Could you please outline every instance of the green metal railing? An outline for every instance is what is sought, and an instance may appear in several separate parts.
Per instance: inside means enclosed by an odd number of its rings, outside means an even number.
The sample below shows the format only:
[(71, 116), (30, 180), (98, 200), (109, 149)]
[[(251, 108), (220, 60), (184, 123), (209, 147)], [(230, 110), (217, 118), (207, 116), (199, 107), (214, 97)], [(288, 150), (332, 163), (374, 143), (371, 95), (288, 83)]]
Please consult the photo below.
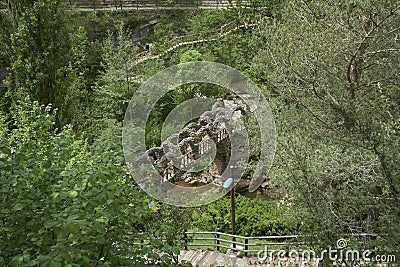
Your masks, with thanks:
[[(220, 251), (224, 253), (229, 249), (242, 253), (246, 256), (250, 255), (254, 255), (265, 250), (266, 248), (270, 251), (273, 250), (277, 251), (282, 250), (288, 251), (295, 249), (300, 252), (309, 248), (305, 240), (311, 236), (292, 235), (278, 236), (261, 236), (251, 237), (229, 234), (216, 231), (205, 232), (196, 232), (192, 231), (190, 232), (185, 232), (183, 238), (185, 242), (184, 249), (186, 250), (194, 248), (199, 248), (205, 250), (207, 249)], [(356, 238), (355, 242), (360, 245), (364, 243), (365, 239), (375, 238), (382, 235), (362, 233), (363, 234), (344, 234), (343, 237), (349, 240)], [(143, 239), (137, 238), (133, 244), (143, 246), (151, 246), (148, 239)], [(331, 245), (336, 246), (336, 243)]]
[(198, 248), (207, 248), (220, 251), (229, 249), (243, 253), (246, 257), (249, 254), (254, 254), (265, 249), (267, 247), (270, 249), (277, 249), (290, 247), (291, 248), (297, 247), (305, 243), (299, 240), (299, 236), (295, 235), (277, 236), (266, 236), (250, 237), (217, 232), (185, 232), (188, 238), (188, 242), (185, 249), (197, 247)]
[[(305, 244), (298, 240), (299, 236), (294, 235), (280, 236), (270, 236), (248, 237), (237, 235), (228, 234), (220, 232), (185, 232), (184, 234), (186, 243), (184, 249), (187, 250), (191, 248), (195, 248), (208, 249), (226, 252), (226, 250), (231, 249), (235, 251), (242, 252), (246, 256), (249, 254), (254, 254), (265, 249), (265, 247), (276, 249), (287, 248), (293, 248), (302, 244)], [(147, 246), (151, 245), (147, 239), (143, 240), (144, 239), (137, 238), (133, 244), (141, 246)]]

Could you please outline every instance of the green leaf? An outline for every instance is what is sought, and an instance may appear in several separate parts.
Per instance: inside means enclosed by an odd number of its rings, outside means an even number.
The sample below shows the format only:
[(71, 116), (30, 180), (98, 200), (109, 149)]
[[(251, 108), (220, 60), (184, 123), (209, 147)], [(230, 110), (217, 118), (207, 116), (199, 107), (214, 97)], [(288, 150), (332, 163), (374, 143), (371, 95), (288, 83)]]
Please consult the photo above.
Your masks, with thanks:
[(49, 263), (49, 267), (61, 267), (62, 266), (61, 263), (52, 261), (52, 262)]
[(14, 205), (13, 210), (15, 211), (19, 211), (23, 209), (24, 207), (25, 206), (20, 203), (16, 203), (18, 204)]
[(16, 256), (12, 259), (10, 263), (12, 267), (13, 266), (19, 266), (20, 262), (21, 264), (24, 258), (23, 255), (19, 255), (17, 256)]
[(74, 198), (78, 196), (78, 192), (74, 190), (69, 192), (69, 196), (72, 198)]
[(77, 223), (73, 222), (69, 222), (67, 225), (67, 228), (69, 232), (73, 234), (74, 233), (76, 233), (79, 229), (79, 225)]

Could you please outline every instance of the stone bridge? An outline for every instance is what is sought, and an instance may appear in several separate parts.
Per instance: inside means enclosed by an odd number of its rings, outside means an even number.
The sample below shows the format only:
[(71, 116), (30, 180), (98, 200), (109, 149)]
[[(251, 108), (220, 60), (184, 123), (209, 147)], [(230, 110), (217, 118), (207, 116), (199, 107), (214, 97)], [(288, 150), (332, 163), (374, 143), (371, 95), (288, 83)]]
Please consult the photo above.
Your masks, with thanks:
[[(144, 155), (132, 164), (138, 166), (142, 163), (152, 162), (153, 167), (160, 173), (165, 181), (175, 183), (184, 181), (187, 184), (202, 183), (200, 184), (213, 183), (220, 184), (220, 171), (215, 171), (206, 178), (198, 176), (206, 169), (210, 173), (210, 165), (216, 158), (217, 150), (222, 148), (223, 152), (222, 158), (229, 158), (230, 144), (230, 139), (229, 132), (232, 131), (232, 123), (236, 125), (235, 129), (243, 130), (243, 126), (240, 122), (240, 117), (246, 112), (245, 105), (239, 104), (232, 100), (218, 100), (212, 106), (211, 110), (205, 112), (199, 117), (197, 122), (191, 122), (179, 132), (171, 135), (163, 141), (159, 147), (153, 147), (147, 150)], [(222, 166), (226, 162), (221, 162)]]

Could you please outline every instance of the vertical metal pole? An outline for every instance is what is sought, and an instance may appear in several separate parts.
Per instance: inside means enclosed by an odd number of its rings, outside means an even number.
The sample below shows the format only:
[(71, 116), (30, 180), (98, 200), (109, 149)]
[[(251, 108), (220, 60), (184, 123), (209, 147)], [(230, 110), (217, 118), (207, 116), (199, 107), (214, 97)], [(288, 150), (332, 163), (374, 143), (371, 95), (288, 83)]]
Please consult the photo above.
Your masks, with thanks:
[[(235, 210), (234, 193), (234, 187), (233, 187), (230, 192), (231, 202), (231, 213), (232, 229), (232, 235), (234, 235), (236, 234), (235, 227)], [(233, 244), (233, 248), (236, 248), (236, 244), (234, 242)], [(235, 238), (236, 237), (233, 237), (232, 241), (236, 242)]]
[(219, 228), (215, 229), (217, 230), (216, 237), (216, 243), (217, 251), (220, 251), (220, 245), (219, 247), (220, 243), (219, 237), (220, 238), (219, 232)]
[(247, 249), (248, 251), (248, 242), (247, 233), (244, 240), (245, 245), (244, 250), (245, 250), (244, 255), (246, 258), (248, 254)]
[(186, 232), (185, 230), (184, 237), (184, 242), (185, 240), (184, 249), (187, 250), (188, 250), (188, 237)]
[[(234, 192), (234, 186), (233, 186), (230, 192), (231, 208), (231, 219), (232, 231), (232, 235), (236, 235), (235, 224), (235, 209)], [(232, 172), (233, 166), (229, 166), (230, 170), (230, 177), (233, 178), (232, 176)], [(236, 244), (232, 242), (233, 248), (236, 248)], [(233, 237), (232, 240), (234, 242), (236, 241), (235, 237)]]

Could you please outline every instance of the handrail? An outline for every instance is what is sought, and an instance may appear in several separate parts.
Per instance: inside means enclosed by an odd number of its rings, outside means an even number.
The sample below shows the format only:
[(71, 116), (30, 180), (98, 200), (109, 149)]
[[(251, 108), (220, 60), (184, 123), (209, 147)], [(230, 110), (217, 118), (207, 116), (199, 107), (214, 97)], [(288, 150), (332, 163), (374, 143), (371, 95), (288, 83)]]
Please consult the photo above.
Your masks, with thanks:
[[(247, 243), (218, 238), (205, 238), (199, 237), (192, 240), (201, 241), (205, 241), (209, 240), (218, 241), (237, 245), (246, 246), (255, 246), (274, 245), (293, 245), (304, 244), (304, 242), (274, 242), (254, 243)], [(192, 243), (194, 244), (190, 244), (190, 246), (199, 246), (199, 244), (198, 244)], [(211, 245), (216, 247), (215, 243)]]
[[(230, 234), (221, 232), (213, 231), (196, 232), (190, 231), (192, 232), (184, 232), (185, 236), (184, 240), (188, 241), (185, 245), (185, 250), (189, 247), (214, 247), (219, 251), (221, 248), (234, 250), (239, 252), (243, 252), (246, 257), (250, 253), (256, 253), (260, 251), (260, 249), (254, 249), (254, 247), (277, 246), (296, 246), (301, 245), (306, 243), (292, 240), (311, 236), (309, 235), (296, 235), (274, 236), (260, 236), (250, 237)], [(369, 236), (379, 236), (380, 234), (359, 233), (361, 234), (343, 234), (342, 236), (364, 237)], [(140, 240), (140, 243), (136, 242), (132, 243), (135, 245), (145, 246), (150, 244), (145, 244), (143, 239), (139, 238), (135, 238), (135, 240)], [(254, 240), (256, 239), (261, 240), (265, 240), (265, 242), (253, 243), (249, 243), (249, 240)], [(192, 241), (215, 241), (213, 242), (209, 242), (195, 243)], [(226, 236), (232, 239), (228, 239), (220, 238), (220, 236)], [(216, 237), (204, 237), (203, 235), (212, 235)], [(272, 242), (272, 240), (278, 240), (282, 240), (279, 242)], [(244, 242), (237, 241), (237, 239), (242, 239)], [(283, 241), (284, 239), (288, 240), (287, 242)], [(198, 237), (198, 235), (202, 235), (202, 236)], [(146, 240), (150, 240), (148, 237)]]
[[(194, 160), (193, 155), (193, 149), (189, 146), (190, 150), (186, 153), (180, 156), (182, 167), (187, 168), (192, 162)], [(203, 138), (202, 137), (201, 141), (196, 144), (197, 146), (201, 147), (199, 151), (200, 155), (201, 155), (205, 154), (211, 150), (211, 147), (210, 142), (213, 140), (208, 138), (207, 139)], [(174, 163), (170, 162), (167, 165), (165, 174), (167, 178), (167, 180), (171, 180), (175, 175)], [(229, 136), (228, 135), (227, 130), (224, 128), (217, 132), (218, 139), (217, 137), (217, 143), (219, 143)]]
[(205, 231), (203, 232), (186, 232), (184, 233), (188, 235), (193, 234), (193, 235), (202, 234), (217, 234), (230, 237), (246, 239), (281, 239), (298, 238), (303, 236), (295, 235), (276, 236), (265, 236), (253, 237), (249, 237), (237, 235), (233, 235), (231, 234), (214, 231), (209, 232)]
[(214, 31), (214, 37), (203, 39), (196, 39), (189, 41), (182, 42), (175, 43), (176, 40), (179, 40), (179, 38), (187, 38), (187, 36), (193, 37), (197, 35), (187, 35), (179, 37), (174, 38), (170, 47), (167, 49), (155, 55), (153, 55), (147, 51), (141, 53), (136, 56), (136, 61), (132, 64), (135, 66), (145, 61), (154, 59), (158, 59), (167, 54), (184, 45), (196, 44), (219, 40), (219, 38), (223, 38), (227, 35), (236, 30), (253, 28), (259, 25), (259, 23), (245, 24), (234, 27), (233, 21), (222, 26), (218, 30)]
[[(274, 236), (267, 236), (249, 237), (218, 232), (214, 232), (185, 232), (186, 236), (190, 238), (188, 243), (187, 243), (186, 247), (213, 247), (220, 251), (221, 248), (228, 249), (232, 249), (236, 251), (243, 252), (247, 257), (248, 253), (259, 252), (261, 247), (262, 249), (266, 246), (294, 246), (304, 244), (303, 242), (297, 242), (293, 240), (299, 238), (299, 235)], [(213, 242), (206, 242), (196, 243), (192, 241), (215, 241)], [(249, 240), (260, 240), (256, 243), (250, 243)], [(214, 237), (204, 237), (210, 235)], [(223, 237), (229, 238), (230, 239), (220, 238)], [(273, 240), (277, 240), (274, 243)], [(259, 249), (256, 249), (257, 246)]]
[[(185, 232), (185, 234), (190, 235), (190, 234), (194, 235), (203, 234), (217, 234), (230, 237), (246, 239), (283, 239), (298, 238), (302, 238), (309, 237), (312, 235), (293, 235), (273, 236), (255, 236), (251, 237), (236, 235), (232, 235), (232, 234), (215, 231), (203, 231), (199, 232), (193, 231), (187, 231), (189, 232)], [(386, 236), (387, 234), (366, 233), (358, 233), (356, 234), (343, 234), (340, 236), (347, 237), (364, 237), (368, 236), (373, 237), (382, 236)]]

